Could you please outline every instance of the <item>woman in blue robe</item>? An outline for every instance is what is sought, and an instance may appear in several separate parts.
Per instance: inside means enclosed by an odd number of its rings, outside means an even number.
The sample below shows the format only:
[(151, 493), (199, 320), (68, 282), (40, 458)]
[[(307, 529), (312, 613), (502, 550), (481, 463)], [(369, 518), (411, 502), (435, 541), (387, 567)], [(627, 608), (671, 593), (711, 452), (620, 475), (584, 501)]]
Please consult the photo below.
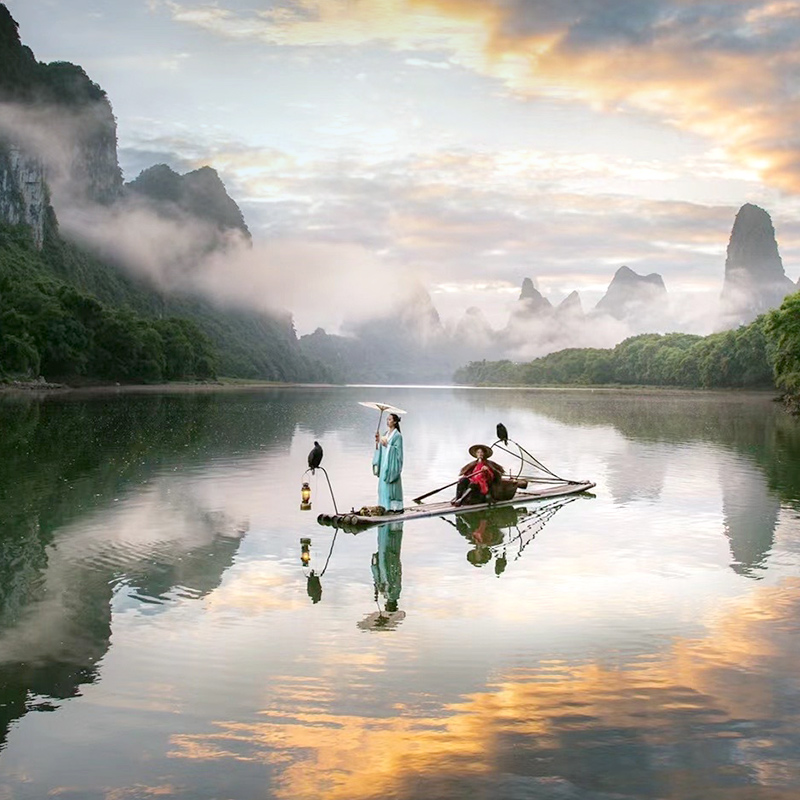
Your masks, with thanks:
[(403, 510), (403, 493), (401, 475), (403, 464), (403, 442), (400, 427), (400, 417), (395, 413), (389, 413), (387, 417), (388, 430), (383, 437), (376, 433), (376, 446), (372, 462), (373, 472), (378, 478), (378, 503), (390, 512), (398, 512)]

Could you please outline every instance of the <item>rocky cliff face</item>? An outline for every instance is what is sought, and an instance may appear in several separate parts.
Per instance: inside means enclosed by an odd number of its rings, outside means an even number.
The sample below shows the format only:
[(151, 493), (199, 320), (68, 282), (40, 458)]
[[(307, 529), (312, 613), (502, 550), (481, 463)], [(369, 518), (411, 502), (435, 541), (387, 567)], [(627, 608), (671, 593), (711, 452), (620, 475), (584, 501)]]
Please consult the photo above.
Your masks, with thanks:
[(117, 154), (117, 136), (116, 121), (109, 101), (104, 97), (87, 106), (67, 121), (65, 133), (71, 136), (71, 148), (67, 165), (68, 175), (67, 191), (75, 200), (106, 205), (113, 203), (120, 196), (123, 182)]
[(645, 311), (646, 307), (654, 303), (659, 303), (665, 299), (667, 291), (662, 278), (659, 274), (654, 273), (644, 276), (638, 274), (626, 266), (622, 266), (616, 272), (605, 295), (595, 306), (595, 310), (609, 315), (620, 320), (635, 316)]
[(16, 23), (4, 5), (0, 4), (0, 103), (3, 107), (0, 117), (0, 193), (0, 220), (12, 224), (23, 222), (31, 225), (37, 245), (42, 246), (43, 222), (49, 212), (50, 187), (62, 203), (112, 203), (119, 195), (122, 184), (116, 149), (116, 121), (106, 94), (80, 67), (64, 62), (45, 64), (37, 62), (31, 50), (21, 44)]
[(0, 145), (0, 220), (12, 225), (25, 224), (30, 226), (35, 245), (41, 249), (44, 239), (44, 227), (49, 201), (43, 164), (37, 159), (24, 153), (19, 147), (8, 145), (4, 146)]
[(740, 209), (735, 218), (728, 246), (722, 295), (723, 313), (727, 318), (727, 325), (747, 323), (766, 310), (779, 306), (784, 297), (795, 290), (795, 286), (786, 275), (778, 249), (774, 228), (769, 214), (758, 206), (746, 203)]

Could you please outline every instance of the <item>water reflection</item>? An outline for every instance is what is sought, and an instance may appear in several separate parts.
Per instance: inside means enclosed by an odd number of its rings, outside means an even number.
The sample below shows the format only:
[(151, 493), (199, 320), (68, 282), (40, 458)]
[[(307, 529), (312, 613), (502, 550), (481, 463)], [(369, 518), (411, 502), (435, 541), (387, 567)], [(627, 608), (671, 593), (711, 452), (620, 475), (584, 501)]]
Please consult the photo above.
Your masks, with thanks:
[[(199, 599), (214, 590), (231, 564), (248, 524), (205, 509), (200, 499), (184, 491), (166, 497), (157, 476), (167, 463), (182, 469), (208, 458), (218, 448), (227, 428), (215, 413), (216, 405), (209, 396), (181, 398), (98, 399), (95, 404), (4, 398), (0, 402), (0, 547), (0, 750), (4, 745), (10, 724), (29, 710), (50, 710), (61, 700), (80, 694), (80, 685), (94, 682), (111, 638), (113, 598), (121, 591), (149, 604), (160, 604), (170, 595)], [(167, 520), (173, 531), (164, 535)]]
[[(513, 411), (539, 414), (577, 428), (609, 426), (624, 437), (622, 445), (609, 442), (601, 458), (607, 476), (606, 485), (619, 505), (639, 501), (659, 502), (667, 480), (680, 465), (696, 484), (705, 483), (709, 494), (719, 487), (723, 516), (722, 532), (730, 543), (732, 570), (749, 577), (758, 577), (773, 546), (782, 500), (800, 508), (800, 425), (766, 395), (742, 393), (664, 392), (655, 393), (567, 391), (563, 392), (511, 391), (492, 398), (513, 419)], [(685, 446), (695, 440), (718, 446), (716, 463), (696, 463), (696, 453)], [(482, 406), (488, 398), (479, 393), (467, 393), (469, 403)]]
[(381, 524), (377, 529), (377, 552), (372, 553), (371, 564), (374, 592), (374, 600), (378, 608), (358, 623), (358, 627), (364, 630), (389, 630), (397, 627), (405, 617), (405, 611), (399, 610), (398, 604), (402, 588), (402, 575), (401, 552), (403, 533), (403, 522)]
[(475, 567), (482, 567), (494, 560), (494, 572), (498, 577), (504, 573), (510, 559), (516, 561), (554, 515), (563, 507), (578, 500), (594, 497), (590, 492), (583, 495), (546, 500), (529, 506), (508, 506), (482, 511), (458, 514), (453, 521), (443, 517), (444, 522), (456, 528), (473, 546), (466, 554), (467, 561)]
[[(501, 418), (559, 472), (601, 479), (591, 504), (572, 498), (360, 532), (322, 529), (298, 509), (297, 482), (313, 439), (320, 440), (338, 492), (349, 503), (374, 497), (374, 480), (363, 448), (374, 429), (355, 404), (356, 390), (266, 392), (231, 395), (0, 405), (0, 736), (13, 726), (0, 759), (0, 797), (7, 800), (47, 797), (275, 797), (308, 798), (521, 797), (787, 800), (800, 790), (800, 688), (797, 678), (800, 602), (798, 517), (791, 504), (800, 464), (797, 433), (759, 406), (741, 411), (675, 402), (644, 411), (629, 397), (614, 411), (596, 397), (576, 403), (568, 392), (540, 406), (532, 394), (408, 390), (391, 395), (407, 414), (409, 497), (443, 482), (460, 467), (465, 431), (490, 431)], [(308, 565), (297, 565), (304, 536), (313, 537)], [(327, 501), (325, 484), (313, 487), (318, 507)]]
[(330, 684), (311, 701), (308, 686), (281, 680), (281, 705), (261, 707), (257, 722), (217, 722), (212, 733), (172, 737), (172, 757), (221, 765), (243, 761), (275, 769), (270, 795), (280, 798), (418, 798), (420, 785), (432, 797), (600, 797), (789, 800), (800, 787), (800, 715), (794, 666), (798, 657), (797, 620), (800, 616), (800, 581), (789, 580), (731, 604), (702, 639), (679, 638), (666, 652), (646, 654), (618, 669), (596, 661), (577, 663), (554, 659), (498, 673), (486, 685), (455, 702), (424, 713), (402, 691), (394, 693), (397, 713), (346, 714)]

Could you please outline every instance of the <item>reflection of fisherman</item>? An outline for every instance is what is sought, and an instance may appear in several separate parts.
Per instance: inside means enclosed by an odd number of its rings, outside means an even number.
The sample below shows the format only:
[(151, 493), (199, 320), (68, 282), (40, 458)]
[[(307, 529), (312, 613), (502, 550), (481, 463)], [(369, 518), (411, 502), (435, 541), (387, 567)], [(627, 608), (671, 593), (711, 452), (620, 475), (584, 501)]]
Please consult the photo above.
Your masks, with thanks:
[(478, 503), (491, 499), (491, 490), (494, 483), (499, 480), (505, 471), (503, 467), (497, 463), (489, 460), (493, 453), (492, 447), (480, 444), (476, 444), (469, 448), (469, 452), (475, 460), (465, 465), (460, 471), (461, 477), (458, 482), (455, 496), (451, 505), (459, 506), (463, 504)]
[(459, 515), (456, 520), (458, 531), (476, 546), (467, 553), (467, 560), (475, 566), (479, 567), (491, 560), (491, 546), (501, 543), (504, 535), (497, 525), (486, 515), (475, 514)]
[(378, 552), (373, 554), (371, 566), (375, 590), (375, 600), (380, 595), (384, 596), (386, 612), (397, 612), (398, 602), (402, 586), (402, 569), (400, 555), (403, 531), (403, 522), (396, 522), (378, 526)]
[[(492, 557), (492, 548), (503, 543), (504, 539), (504, 533), (500, 526), (511, 527), (517, 524), (517, 511), (510, 507), (502, 507), (492, 511), (463, 514), (456, 517), (456, 526), (460, 534), (476, 546), (467, 553), (467, 560), (475, 566), (479, 567), (489, 562)], [(505, 560), (500, 571), (505, 568)]]

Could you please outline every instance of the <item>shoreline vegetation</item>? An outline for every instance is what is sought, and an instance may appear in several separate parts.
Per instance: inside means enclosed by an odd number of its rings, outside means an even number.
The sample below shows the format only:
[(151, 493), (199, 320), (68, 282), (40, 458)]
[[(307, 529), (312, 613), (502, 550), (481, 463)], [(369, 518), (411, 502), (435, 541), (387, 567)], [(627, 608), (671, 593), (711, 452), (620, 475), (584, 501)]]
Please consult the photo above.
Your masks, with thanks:
[(270, 381), (254, 379), (224, 378), (200, 381), (178, 381), (162, 383), (70, 383), (50, 382), (41, 377), (35, 380), (15, 379), (0, 380), (0, 394), (98, 394), (171, 393), (260, 389), (304, 387), (315, 388), (333, 387), (337, 384)]
[(454, 379), (459, 384), (490, 387), (575, 386), (594, 387), (631, 386), (682, 389), (765, 390), (777, 391), (786, 408), (793, 414), (800, 414), (800, 292), (786, 297), (780, 308), (761, 315), (748, 325), (704, 336), (683, 333), (643, 334), (626, 339), (611, 349), (577, 348), (558, 351), (527, 362), (474, 360), (455, 372)]

